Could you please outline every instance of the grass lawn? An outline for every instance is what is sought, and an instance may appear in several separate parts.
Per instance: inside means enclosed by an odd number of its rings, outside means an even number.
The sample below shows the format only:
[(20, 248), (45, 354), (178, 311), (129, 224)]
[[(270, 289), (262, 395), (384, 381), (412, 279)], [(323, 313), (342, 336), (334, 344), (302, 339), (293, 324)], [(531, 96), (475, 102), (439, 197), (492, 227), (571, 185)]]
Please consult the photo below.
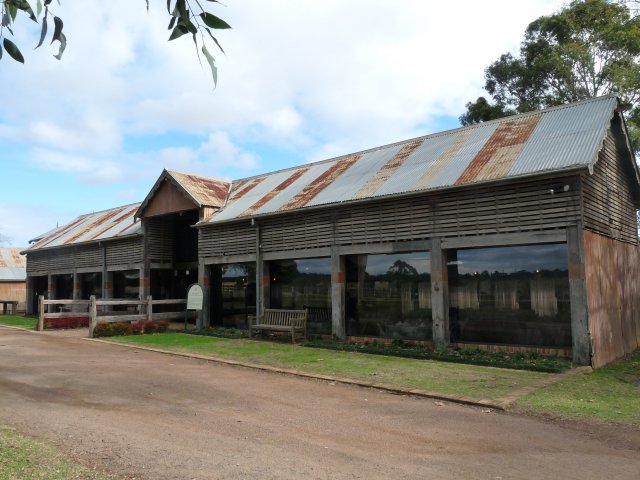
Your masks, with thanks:
[(0, 315), (0, 324), (12, 326), (24, 327), (25, 328), (35, 329), (37, 322), (37, 317), (30, 317), (11, 315)]
[(421, 389), (444, 394), (462, 395), (470, 398), (496, 400), (514, 390), (546, 377), (547, 373), (502, 369), (470, 365), (402, 358), (311, 348), (301, 346), (243, 339), (230, 339), (174, 333), (119, 337), (110, 337), (111, 341), (159, 348), (173, 351), (188, 352), (265, 365), (386, 384)]
[(45, 441), (24, 436), (0, 426), (0, 480), (16, 480), (20, 479), (41, 480), (115, 480), (116, 477), (106, 475), (74, 462), (53, 445)]
[(640, 425), (640, 349), (627, 357), (587, 375), (578, 375), (536, 391), (519, 400), (516, 405), (518, 410), (549, 414), (560, 417), (585, 418), (597, 421)]

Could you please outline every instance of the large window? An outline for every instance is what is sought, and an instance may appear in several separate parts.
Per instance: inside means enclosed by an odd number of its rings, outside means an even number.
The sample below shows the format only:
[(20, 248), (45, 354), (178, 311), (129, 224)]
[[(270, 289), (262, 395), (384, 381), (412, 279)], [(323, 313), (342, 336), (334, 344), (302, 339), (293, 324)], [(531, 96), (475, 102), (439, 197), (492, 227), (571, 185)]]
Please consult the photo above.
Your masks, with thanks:
[(211, 269), (212, 313), (212, 324), (220, 326), (238, 328), (248, 328), (248, 315), (255, 315), (256, 309), (256, 275), (254, 263), (243, 263), (214, 266)]
[(308, 309), (309, 313), (308, 322), (308, 333), (315, 334), (331, 334), (331, 263), (329, 258), (275, 261), (270, 263), (270, 290), (271, 294), (270, 301), (271, 308), (297, 309)]
[(139, 295), (139, 270), (133, 270), (131, 271), (119, 271), (113, 272), (113, 297), (116, 299), (138, 299)]
[(55, 286), (55, 294), (57, 299), (73, 299), (73, 274), (63, 274), (54, 276)]
[(87, 300), (93, 295), (97, 298), (102, 298), (102, 273), (86, 273), (80, 275), (81, 299)]
[(569, 285), (568, 280), (568, 257), (566, 244), (541, 245), (472, 249), (449, 251), (448, 263), (449, 267), (451, 340), (458, 341), (546, 346), (571, 346)]
[(358, 336), (375, 336), (398, 339), (430, 339), (432, 335), (431, 305), (430, 256), (428, 252), (409, 253), (382, 255), (368, 255), (350, 256), (346, 258), (346, 270), (347, 278), (345, 307), (347, 335)]

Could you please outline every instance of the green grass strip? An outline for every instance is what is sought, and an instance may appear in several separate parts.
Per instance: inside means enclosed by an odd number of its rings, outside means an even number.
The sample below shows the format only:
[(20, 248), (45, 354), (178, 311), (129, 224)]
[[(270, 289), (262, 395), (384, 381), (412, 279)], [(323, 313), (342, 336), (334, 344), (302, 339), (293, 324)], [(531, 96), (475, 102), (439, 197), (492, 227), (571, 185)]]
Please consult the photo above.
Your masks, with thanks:
[(48, 442), (24, 436), (0, 426), (0, 480), (16, 480), (20, 479), (41, 480), (114, 480), (116, 477), (103, 474), (95, 470), (74, 462), (53, 445)]
[(22, 327), (24, 328), (35, 329), (38, 320), (34, 317), (30, 317), (10, 315), (0, 315), (0, 324), (12, 326)]
[(482, 366), (468, 365), (338, 351), (245, 339), (231, 339), (175, 333), (168, 334), (119, 337), (111, 337), (111, 341), (146, 346), (180, 352), (186, 352), (312, 373), (425, 390), (442, 394), (459, 395), (478, 400), (483, 399), (496, 400), (517, 389), (521, 388), (546, 377), (546, 373), (491, 368)]
[(581, 419), (588, 418), (596, 421), (640, 425), (640, 350), (636, 350), (634, 353), (605, 367), (595, 370), (591, 374), (572, 377), (534, 392), (519, 400), (516, 405), (519, 410), (549, 414), (559, 417), (565, 417)]

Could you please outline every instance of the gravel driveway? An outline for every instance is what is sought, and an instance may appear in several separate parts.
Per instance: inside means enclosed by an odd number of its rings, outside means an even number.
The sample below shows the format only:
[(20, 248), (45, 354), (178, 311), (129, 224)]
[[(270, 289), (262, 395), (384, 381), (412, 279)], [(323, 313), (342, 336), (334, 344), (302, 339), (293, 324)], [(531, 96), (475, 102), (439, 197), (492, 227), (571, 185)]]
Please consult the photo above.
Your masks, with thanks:
[(285, 479), (314, 478), (455, 479), (634, 479), (640, 478), (640, 432), (629, 429), (598, 427), (580, 428), (425, 399), (393, 395), (372, 390), (293, 377), (86, 341), (73, 335), (29, 332), (0, 327), (0, 421), (19, 430), (54, 441), (79, 461), (131, 479)]

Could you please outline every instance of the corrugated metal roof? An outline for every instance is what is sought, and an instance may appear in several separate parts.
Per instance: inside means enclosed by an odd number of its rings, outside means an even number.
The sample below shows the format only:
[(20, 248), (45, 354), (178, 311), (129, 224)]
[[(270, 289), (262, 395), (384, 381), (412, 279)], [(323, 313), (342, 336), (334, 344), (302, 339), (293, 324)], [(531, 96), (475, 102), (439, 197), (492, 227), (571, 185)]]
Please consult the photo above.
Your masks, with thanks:
[(304, 166), (258, 176), (233, 182), (228, 203), (208, 219), (207, 223), (216, 223), (250, 215), (262, 215), (320, 205), (459, 186), (582, 167), (592, 169), (618, 102), (615, 94), (571, 104), (502, 119), (414, 139)]
[(70, 245), (133, 235), (141, 233), (141, 222), (133, 217), (141, 204), (137, 203), (112, 209), (79, 216), (73, 221), (38, 237), (36, 242), (26, 250), (28, 251)]
[(0, 248), (0, 282), (22, 281), (26, 280), (26, 257), (20, 254), (21, 248)]
[(213, 178), (167, 170), (167, 173), (176, 180), (183, 189), (192, 196), (195, 201), (201, 206), (221, 207), (226, 199), (231, 183), (227, 181)]
[(228, 195), (231, 186), (231, 182), (219, 179), (203, 176), (167, 170), (165, 169), (160, 176), (144, 200), (142, 201), (136, 214), (136, 218), (142, 216), (147, 206), (164, 181), (167, 180), (177, 187), (194, 204), (194, 208), (199, 208), (205, 206), (219, 208), (223, 206)]

